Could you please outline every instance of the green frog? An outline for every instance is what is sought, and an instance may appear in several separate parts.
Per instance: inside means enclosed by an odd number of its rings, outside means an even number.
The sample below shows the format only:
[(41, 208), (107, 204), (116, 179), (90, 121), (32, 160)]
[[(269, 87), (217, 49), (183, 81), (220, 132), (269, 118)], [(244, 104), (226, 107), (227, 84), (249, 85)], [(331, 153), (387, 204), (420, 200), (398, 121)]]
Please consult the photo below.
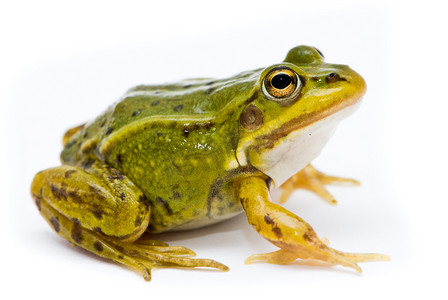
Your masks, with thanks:
[(171, 84), (138, 86), (130, 90), (95, 120), (67, 131), (63, 138), (62, 165), (36, 173), (32, 183), (31, 194), (42, 216), (58, 234), (73, 244), (104, 258), (126, 265), (140, 272), (146, 280), (150, 280), (152, 268), (171, 267), (191, 268), (204, 267), (227, 271), (228, 267), (214, 260), (193, 258), (195, 254), (192, 250), (179, 246), (170, 246), (153, 238), (157, 233), (195, 229), (230, 218), (244, 211), (249, 224), (264, 238), (279, 248), (276, 252), (252, 255), (245, 262), (265, 261), (276, 264), (286, 264), (297, 259), (315, 259), (352, 268), (360, 272), (359, 262), (388, 259), (386, 255), (345, 253), (331, 248), (326, 240), (319, 238), (311, 226), (302, 219), (271, 200), (270, 191), (278, 186), (284, 191), (279, 202), (284, 202), (295, 189), (304, 188), (316, 193), (334, 205), (336, 199), (326, 190), (325, 185), (338, 182), (357, 184), (355, 180), (324, 175), (309, 164), (319, 153), (333, 132), (337, 123), (356, 109), (367, 87), (362, 77), (345, 65), (327, 64), (321, 52), (314, 47), (299, 46), (290, 50), (283, 62), (266, 68), (243, 72), (227, 79), (193, 79)]

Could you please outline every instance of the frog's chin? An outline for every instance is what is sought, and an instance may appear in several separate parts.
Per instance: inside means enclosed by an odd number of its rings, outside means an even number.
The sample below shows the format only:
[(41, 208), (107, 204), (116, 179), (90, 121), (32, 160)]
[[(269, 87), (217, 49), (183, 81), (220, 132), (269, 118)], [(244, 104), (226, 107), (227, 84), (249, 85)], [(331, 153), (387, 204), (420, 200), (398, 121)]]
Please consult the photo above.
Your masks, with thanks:
[(264, 149), (261, 155), (259, 162), (255, 167), (270, 177), (277, 187), (281, 185), (287, 180), (305, 167), (320, 154), (320, 152), (334, 132), (338, 123), (351, 114), (358, 108), (361, 101), (357, 102), (334, 113), (310, 124), (304, 127), (291, 132), (280, 140), (275, 143), (275, 146), (269, 149)]

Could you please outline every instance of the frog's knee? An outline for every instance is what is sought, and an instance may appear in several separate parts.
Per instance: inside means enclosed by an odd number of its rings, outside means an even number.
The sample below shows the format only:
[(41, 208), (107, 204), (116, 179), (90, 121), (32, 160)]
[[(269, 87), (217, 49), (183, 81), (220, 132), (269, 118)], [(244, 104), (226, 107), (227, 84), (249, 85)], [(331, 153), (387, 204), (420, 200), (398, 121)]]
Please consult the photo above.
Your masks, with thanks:
[(65, 146), (70, 139), (77, 133), (84, 128), (85, 124), (84, 124), (68, 129), (64, 134), (62, 142), (63, 146)]
[(78, 168), (70, 166), (63, 166), (49, 169), (37, 173), (31, 185), (31, 193), (39, 210), (43, 202), (61, 214), (86, 229), (125, 241), (132, 241), (136, 239), (145, 231), (150, 219), (150, 210), (145, 196), (129, 181), (123, 181), (121, 185), (116, 184), (112, 186), (105, 183), (101, 179)]

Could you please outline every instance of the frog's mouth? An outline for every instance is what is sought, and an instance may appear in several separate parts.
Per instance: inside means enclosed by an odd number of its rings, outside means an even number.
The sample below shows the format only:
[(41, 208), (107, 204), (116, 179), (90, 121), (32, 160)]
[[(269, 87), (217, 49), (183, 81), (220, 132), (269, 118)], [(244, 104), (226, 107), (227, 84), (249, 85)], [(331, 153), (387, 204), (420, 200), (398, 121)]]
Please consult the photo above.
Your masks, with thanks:
[(320, 152), (334, 132), (338, 123), (354, 112), (359, 106), (361, 97), (357, 97), (339, 104), (340, 105), (324, 112), (302, 115), (292, 119), (265, 135), (256, 137), (248, 148), (239, 147), (237, 157), (240, 164), (245, 162), (255, 167), (270, 177), (274, 182), (276, 186), (279, 186), (292, 176), (301, 170), (320, 154)]

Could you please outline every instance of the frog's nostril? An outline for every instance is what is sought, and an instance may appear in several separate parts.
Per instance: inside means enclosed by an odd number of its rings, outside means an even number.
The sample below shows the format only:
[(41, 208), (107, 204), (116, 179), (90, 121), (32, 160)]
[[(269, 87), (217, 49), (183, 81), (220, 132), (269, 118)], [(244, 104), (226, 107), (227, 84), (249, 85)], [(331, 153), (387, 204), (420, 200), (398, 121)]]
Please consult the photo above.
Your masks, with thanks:
[(325, 80), (327, 84), (333, 83), (339, 81), (347, 81), (347, 79), (343, 77), (342, 77), (337, 73), (336, 73), (333, 72), (326, 76)]
[(327, 84), (332, 83), (339, 81), (340, 77), (339, 74), (333, 72), (326, 76), (325, 80)]

